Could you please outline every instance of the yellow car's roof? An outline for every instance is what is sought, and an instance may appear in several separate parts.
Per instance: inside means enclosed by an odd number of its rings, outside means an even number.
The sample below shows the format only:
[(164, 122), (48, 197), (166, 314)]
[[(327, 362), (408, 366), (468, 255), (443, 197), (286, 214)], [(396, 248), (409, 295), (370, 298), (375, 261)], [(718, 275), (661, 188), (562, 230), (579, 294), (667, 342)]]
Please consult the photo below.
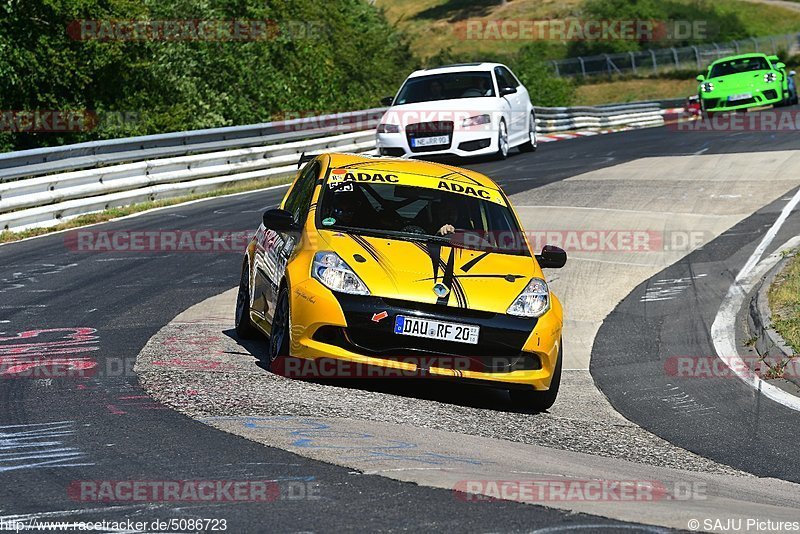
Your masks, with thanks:
[(346, 153), (328, 153), (323, 155), (329, 157), (329, 167), (334, 168), (350, 167), (365, 170), (380, 171), (386, 173), (411, 174), (421, 176), (428, 176), (435, 180), (445, 178), (450, 181), (463, 182), (489, 189), (500, 191), (500, 187), (492, 180), (486, 176), (471, 170), (439, 163), (408, 159), (381, 157), (372, 157)]

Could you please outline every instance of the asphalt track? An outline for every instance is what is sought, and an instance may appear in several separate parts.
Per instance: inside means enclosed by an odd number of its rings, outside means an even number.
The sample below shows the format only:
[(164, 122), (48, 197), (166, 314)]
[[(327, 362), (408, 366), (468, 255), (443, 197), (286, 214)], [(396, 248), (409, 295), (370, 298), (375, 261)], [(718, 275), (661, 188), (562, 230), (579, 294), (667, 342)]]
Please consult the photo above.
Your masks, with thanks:
[[(455, 499), (452, 492), (365, 475), (263, 446), (214, 430), (147, 399), (134, 374), (86, 379), (9, 379), (0, 381), (0, 516), (86, 519), (227, 518), (232, 531), (410, 530), (528, 531), (543, 527), (616, 524), (611, 520), (509, 502), (476, 505)], [(735, 380), (681, 382), (679, 386), (714, 409), (699, 417), (696, 411), (674, 409), (664, 402), (663, 359), (676, 354), (714, 355), (707, 331), (732, 275), (740, 268), (783, 203), (778, 201), (671, 268), (666, 275), (679, 275), (701, 264), (709, 275), (700, 287), (660, 306), (641, 307), (638, 298), (648, 285), (643, 284), (613, 312), (601, 329), (592, 354), (592, 375), (614, 406), (635, 423), (693, 452), (752, 473), (797, 481), (798, 473), (791, 461), (795, 415), (758, 398)], [(150, 337), (182, 311), (237, 284), (240, 258), (239, 254), (131, 253), (79, 253), (66, 248), (63, 233), (0, 247), (0, 329), (6, 337), (33, 330), (83, 327), (97, 329), (86, 353), (106, 369), (124, 359), (132, 362)], [(702, 132), (686, 133), (657, 128), (548, 144), (532, 155), (515, 155), (502, 162), (469, 165), (497, 179), (509, 194), (519, 193), (581, 174), (645, 157), (799, 149), (800, 142), (795, 133)], [(321, 485), (319, 501), (282, 499), (268, 504), (224, 503), (202, 504), (157, 503), (118, 505), (74, 501), (66, 491), (75, 480), (255, 479), (315, 481)], [(103, 230), (253, 230), (263, 210), (274, 205), (284, 192), (283, 188), (179, 206), (101, 225)], [(773, 245), (799, 229), (793, 217)], [(62, 333), (41, 334), (42, 339), (55, 340)]]

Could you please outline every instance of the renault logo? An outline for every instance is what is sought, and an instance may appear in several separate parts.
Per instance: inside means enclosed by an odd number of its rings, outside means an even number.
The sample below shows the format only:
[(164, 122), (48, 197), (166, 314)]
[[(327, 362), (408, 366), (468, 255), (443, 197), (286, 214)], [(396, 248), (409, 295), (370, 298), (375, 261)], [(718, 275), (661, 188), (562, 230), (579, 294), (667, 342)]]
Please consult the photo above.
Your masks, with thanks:
[(448, 287), (441, 283), (437, 283), (433, 288), (434, 293), (439, 297), (442, 298), (448, 295), (450, 291)]

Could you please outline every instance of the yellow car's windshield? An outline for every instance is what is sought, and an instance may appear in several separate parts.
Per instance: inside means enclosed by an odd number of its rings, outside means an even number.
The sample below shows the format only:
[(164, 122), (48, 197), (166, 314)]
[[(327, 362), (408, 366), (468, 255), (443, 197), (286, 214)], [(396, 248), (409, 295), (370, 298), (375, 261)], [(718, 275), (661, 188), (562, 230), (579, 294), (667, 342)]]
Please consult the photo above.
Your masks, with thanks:
[(446, 186), (457, 190), (437, 189), (402, 184), (349, 181), (329, 181), (324, 188), (317, 212), (318, 228), (404, 239), (442, 241), (458, 247), (521, 255), (530, 255), (513, 213), (498, 194), (490, 199), (480, 197), (485, 190), (477, 186), (450, 184)]

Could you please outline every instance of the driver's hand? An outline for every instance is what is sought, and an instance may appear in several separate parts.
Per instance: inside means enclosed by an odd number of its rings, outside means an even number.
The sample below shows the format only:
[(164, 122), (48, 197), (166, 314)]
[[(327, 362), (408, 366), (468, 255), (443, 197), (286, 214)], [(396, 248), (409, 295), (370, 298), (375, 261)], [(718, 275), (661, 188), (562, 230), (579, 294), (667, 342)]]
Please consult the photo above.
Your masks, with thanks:
[(444, 235), (451, 234), (455, 232), (455, 228), (453, 225), (449, 224), (444, 224), (437, 232), (438, 235)]

